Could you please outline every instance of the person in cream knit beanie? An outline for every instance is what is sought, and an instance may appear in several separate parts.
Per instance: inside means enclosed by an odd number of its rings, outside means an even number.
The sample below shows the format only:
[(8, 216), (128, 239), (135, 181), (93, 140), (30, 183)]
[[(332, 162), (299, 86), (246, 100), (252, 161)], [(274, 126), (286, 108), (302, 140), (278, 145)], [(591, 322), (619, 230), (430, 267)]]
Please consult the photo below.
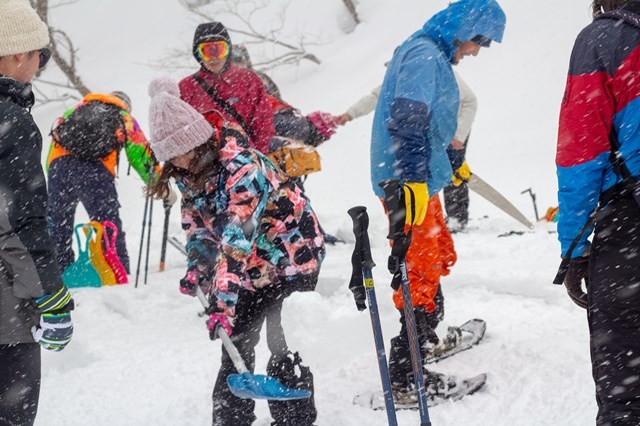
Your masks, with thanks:
[[(45, 218), (48, 206), (46, 181), (41, 162), (42, 136), (31, 114), (35, 99), (30, 83), (37, 71), (45, 65), (48, 55), (42, 52), (49, 42), (48, 29), (26, 0), (0, 0), (0, 153), (0, 218), (0, 232), (3, 236), (3, 243), (0, 249), (4, 269), (12, 272), (0, 274), (0, 425), (30, 426), (34, 424), (38, 409), (41, 380), (41, 349), (59, 352), (72, 341), (73, 325), (70, 312), (74, 306), (72, 298), (62, 279), (56, 260), (56, 253)], [(62, 384), (53, 380), (47, 386), (46, 392), (63, 392)], [(42, 419), (41, 424), (51, 423), (52, 419)]]
[(165, 77), (152, 81), (149, 87), (149, 93), (151, 100), (149, 111), (149, 115), (151, 138), (150, 145), (157, 159), (163, 162), (187, 153), (208, 141), (214, 133), (214, 129), (201, 114), (188, 104), (181, 100), (177, 82)]
[(0, 0), (0, 57), (29, 52), (41, 49), (48, 45), (50, 41), (48, 28), (45, 24), (39, 17), (27, 0)]

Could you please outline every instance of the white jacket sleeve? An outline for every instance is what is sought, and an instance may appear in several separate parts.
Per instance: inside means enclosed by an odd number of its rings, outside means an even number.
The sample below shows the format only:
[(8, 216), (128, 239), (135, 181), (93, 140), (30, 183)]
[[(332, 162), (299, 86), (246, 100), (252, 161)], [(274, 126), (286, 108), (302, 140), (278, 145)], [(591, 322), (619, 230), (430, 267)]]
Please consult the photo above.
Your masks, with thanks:
[(459, 74), (454, 72), (456, 80), (458, 85), (460, 100), (458, 115), (458, 127), (454, 139), (464, 143), (468, 139), (477, 111), (477, 99), (474, 93), (471, 89), (462, 79)]
[(347, 110), (347, 114), (348, 114), (354, 119), (364, 116), (372, 112), (376, 107), (379, 96), (381, 92), (381, 86), (379, 86), (374, 89), (369, 94), (365, 96)]

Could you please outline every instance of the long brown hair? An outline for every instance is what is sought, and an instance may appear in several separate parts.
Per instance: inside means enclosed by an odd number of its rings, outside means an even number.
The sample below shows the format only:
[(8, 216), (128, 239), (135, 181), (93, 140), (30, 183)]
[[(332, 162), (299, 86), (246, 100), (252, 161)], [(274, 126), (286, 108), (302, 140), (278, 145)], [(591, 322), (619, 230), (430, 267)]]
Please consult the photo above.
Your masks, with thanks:
[(196, 191), (203, 191), (209, 177), (218, 172), (221, 168), (219, 161), (219, 143), (215, 135), (205, 143), (194, 149), (195, 155), (189, 166), (188, 170), (181, 169), (173, 165), (170, 161), (166, 161), (163, 166), (159, 178), (151, 185), (147, 188), (147, 195), (150, 196), (163, 199), (168, 197), (171, 191), (170, 184), (170, 179), (185, 176), (188, 178), (189, 186)]
[(594, 0), (592, 4), (592, 13), (594, 19), (601, 14), (617, 9), (625, 5), (629, 0)]

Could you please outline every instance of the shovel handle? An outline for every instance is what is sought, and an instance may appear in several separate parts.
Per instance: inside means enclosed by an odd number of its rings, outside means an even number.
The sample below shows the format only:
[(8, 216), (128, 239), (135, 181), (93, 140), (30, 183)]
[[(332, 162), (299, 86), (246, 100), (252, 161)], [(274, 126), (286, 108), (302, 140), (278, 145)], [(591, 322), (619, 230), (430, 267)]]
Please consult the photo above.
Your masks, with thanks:
[[(224, 328), (217, 325), (216, 332), (234, 365), (238, 373), (242, 374), (250, 371), (246, 367), (243, 359)], [(199, 285), (196, 285), (196, 295), (199, 300), (206, 311), (209, 307), (209, 303), (206, 297), (202, 291)]]
[(209, 308), (209, 302), (207, 298), (202, 291), (199, 285), (196, 285), (196, 295), (203, 307), (204, 307), (205, 311)]
[(231, 340), (229, 336), (222, 326), (217, 326), (217, 336), (221, 339), (222, 343), (229, 355), (238, 373), (243, 374), (249, 372), (241, 356), (236, 347)]

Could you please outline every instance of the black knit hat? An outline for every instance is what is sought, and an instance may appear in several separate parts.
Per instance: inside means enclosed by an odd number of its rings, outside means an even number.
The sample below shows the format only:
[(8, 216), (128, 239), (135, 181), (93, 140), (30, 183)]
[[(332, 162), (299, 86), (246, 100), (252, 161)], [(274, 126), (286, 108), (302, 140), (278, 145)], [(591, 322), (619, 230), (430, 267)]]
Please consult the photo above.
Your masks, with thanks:
[(231, 56), (232, 43), (228, 32), (225, 26), (219, 22), (211, 22), (198, 25), (194, 34), (193, 49), (193, 54), (197, 61), (202, 65), (202, 60), (198, 53), (198, 47), (200, 43), (207, 41), (216, 41), (221, 40), (228, 43), (230, 51), (228, 56)]

